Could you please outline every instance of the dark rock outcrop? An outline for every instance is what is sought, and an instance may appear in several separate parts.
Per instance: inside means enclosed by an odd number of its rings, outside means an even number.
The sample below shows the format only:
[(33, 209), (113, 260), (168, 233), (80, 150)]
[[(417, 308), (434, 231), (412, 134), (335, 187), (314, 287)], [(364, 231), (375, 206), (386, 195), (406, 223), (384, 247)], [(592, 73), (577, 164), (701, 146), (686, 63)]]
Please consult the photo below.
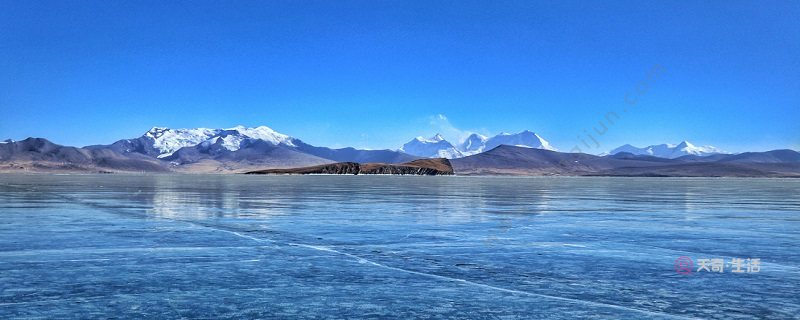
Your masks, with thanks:
[(381, 163), (366, 163), (362, 164), (354, 162), (343, 162), (316, 166), (286, 169), (271, 169), (246, 172), (248, 174), (339, 174), (348, 175), (381, 174), (404, 175), (453, 175), (453, 169), (449, 160), (443, 159), (422, 159), (396, 165)]

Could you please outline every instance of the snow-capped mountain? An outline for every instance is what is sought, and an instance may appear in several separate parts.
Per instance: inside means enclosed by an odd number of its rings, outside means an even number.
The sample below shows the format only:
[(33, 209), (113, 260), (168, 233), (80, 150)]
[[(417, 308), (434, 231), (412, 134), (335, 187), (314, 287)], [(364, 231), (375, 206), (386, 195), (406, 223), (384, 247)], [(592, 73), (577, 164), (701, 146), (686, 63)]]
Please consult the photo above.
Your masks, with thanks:
[(406, 153), (422, 157), (431, 157), (429, 158), (441, 157), (452, 159), (478, 154), (495, 148), (501, 145), (506, 145), (529, 148), (534, 148), (556, 151), (549, 143), (538, 135), (530, 131), (526, 130), (516, 134), (502, 133), (490, 138), (476, 133), (471, 134), (467, 139), (456, 147), (439, 134), (430, 138), (418, 137), (405, 144), (400, 150)]
[(274, 145), (283, 144), (289, 146), (294, 146), (292, 137), (277, 132), (266, 126), (261, 126), (253, 128), (249, 128), (242, 126), (237, 127), (226, 129), (209, 129), (205, 128), (187, 129), (174, 129), (155, 127), (148, 131), (143, 137), (147, 140), (151, 141), (151, 145), (158, 153), (157, 157), (161, 158), (169, 156), (181, 148), (202, 145), (220, 144), (226, 149), (232, 151), (237, 151), (246, 140), (260, 140), (268, 142)]
[(97, 145), (85, 147), (94, 150), (107, 149), (125, 155), (138, 154), (167, 161), (175, 165), (180, 165), (208, 160), (225, 163), (221, 170), (228, 170), (236, 166), (238, 162), (281, 167), (290, 164), (299, 164), (310, 165), (333, 162), (364, 162), (401, 163), (414, 160), (418, 157), (392, 150), (361, 150), (353, 148), (344, 148), (334, 149), (309, 145), (301, 140), (277, 132), (266, 126), (252, 128), (239, 126), (226, 129), (209, 129), (205, 128), (187, 129), (173, 129), (157, 127), (153, 128), (138, 138), (120, 140), (108, 145)]
[(724, 154), (726, 153), (713, 146), (696, 146), (687, 141), (684, 141), (676, 145), (674, 144), (665, 144), (653, 145), (641, 148), (636, 147), (629, 144), (624, 145), (610, 151), (609, 154), (613, 155), (623, 152), (630, 153), (636, 155), (648, 155), (663, 158), (667, 158), (672, 159), (688, 155), (706, 156), (716, 154)]
[(484, 151), (485, 145), (488, 137), (475, 133), (473, 133), (461, 144), (459, 146), (460, 151), (465, 155), (470, 155), (479, 153)]
[(454, 145), (444, 139), (438, 132), (436, 135), (431, 138), (418, 137), (403, 145), (400, 151), (416, 156), (432, 158), (442, 158), (453, 159), (462, 157), (463, 155)]
[(514, 134), (506, 133), (502, 133), (486, 140), (482, 151), (488, 151), (501, 145), (506, 145), (531, 148), (541, 149), (555, 151), (556, 149), (550, 145), (550, 143), (535, 133), (525, 129), (524, 131)]

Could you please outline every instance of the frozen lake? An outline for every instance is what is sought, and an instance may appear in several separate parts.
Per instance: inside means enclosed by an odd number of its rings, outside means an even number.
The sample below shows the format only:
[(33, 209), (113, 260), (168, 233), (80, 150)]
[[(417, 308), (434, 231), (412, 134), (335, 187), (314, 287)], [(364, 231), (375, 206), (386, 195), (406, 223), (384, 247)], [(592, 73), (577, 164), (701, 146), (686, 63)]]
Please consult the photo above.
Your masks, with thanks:
[[(541, 318), (714, 318), (719, 319), (798, 318), (800, 308), (800, 179), (554, 178), (347, 176), (121, 175), (0, 175), (0, 318), (434, 318), (536, 319)], [(724, 263), (722, 272), (699, 270), (702, 259), (721, 259)], [(691, 273), (676, 267), (676, 259), (686, 256), (692, 260)], [(736, 273), (735, 258), (751, 263)]]

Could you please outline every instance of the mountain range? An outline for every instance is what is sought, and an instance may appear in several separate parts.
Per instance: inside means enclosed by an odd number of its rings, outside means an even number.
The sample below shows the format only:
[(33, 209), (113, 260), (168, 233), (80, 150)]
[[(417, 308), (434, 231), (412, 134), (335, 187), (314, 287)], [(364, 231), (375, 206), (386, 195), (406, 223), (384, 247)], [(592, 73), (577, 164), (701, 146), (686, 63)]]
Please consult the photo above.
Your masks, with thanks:
[(251, 128), (239, 126), (228, 129), (174, 129), (154, 127), (139, 138), (120, 140), (108, 145), (98, 145), (85, 147), (91, 150), (111, 150), (122, 155), (142, 155), (161, 160), (171, 170), (185, 172), (232, 172), (272, 168), (283, 168), (324, 164), (346, 161), (363, 162), (400, 163), (414, 160), (418, 158), (401, 152), (390, 150), (360, 150), (352, 148), (343, 148), (335, 149), (310, 145), (299, 139), (277, 132), (266, 126)]
[(717, 154), (726, 154), (726, 153), (712, 146), (696, 146), (687, 141), (684, 141), (676, 145), (668, 144), (651, 145), (643, 148), (638, 148), (628, 144), (618, 147), (608, 153), (612, 155), (624, 152), (636, 155), (648, 155), (663, 158), (667, 158), (672, 159), (688, 155), (703, 156), (707, 156)]
[(502, 145), (489, 151), (462, 158), (450, 160), (456, 174), (461, 175), (559, 175), (592, 176), (703, 177), (800, 177), (800, 153), (792, 150), (776, 150), (765, 152), (752, 152), (735, 155), (720, 154), (708, 157), (699, 157), (691, 155), (671, 159), (645, 155), (636, 155), (629, 153), (619, 153), (614, 155), (598, 156), (580, 153), (564, 153), (547, 150)]
[[(426, 158), (450, 158), (455, 174), (584, 175), (683, 176), (800, 176), (800, 153), (790, 150), (728, 154), (710, 146), (698, 147), (686, 141), (676, 145), (664, 144), (639, 148), (627, 145), (615, 149), (605, 156), (559, 152), (538, 134), (526, 130), (515, 134), (501, 133), (492, 138), (473, 133), (460, 143), (454, 145), (438, 134), (430, 138), (417, 137), (396, 150), (366, 150), (351, 148), (330, 148), (312, 145), (264, 126), (252, 128), (239, 126), (226, 129), (175, 129), (155, 127), (136, 138), (119, 140), (108, 145), (94, 145), (80, 148), (59, 145), (42, 138), (30, 138), (20, 141), (6, 140), (0, 143), (0, 172), (168, 172), (209, 173), (248, 172), (271, 169), (286, 169), (345, 163), (361, 163), (394, 172), (404, 164)], [(393, 167), (379, 164), (398, 165)]]
[(469, 135), (462, 143), (455, 145), (449, 142), (439, 134), (437, 134), (431, 138), (418, 137), (403, 145), (400, 151), (416, 156), (430, 158), (441, 158), (454, 159), (476, 154), (493, 149), (501, 145), (507, 145), (556, 151), (549, 142), (533, 132), (526, 130), (515, 134), (507, 133), (501, 133), (490, 138), (476, 133)]

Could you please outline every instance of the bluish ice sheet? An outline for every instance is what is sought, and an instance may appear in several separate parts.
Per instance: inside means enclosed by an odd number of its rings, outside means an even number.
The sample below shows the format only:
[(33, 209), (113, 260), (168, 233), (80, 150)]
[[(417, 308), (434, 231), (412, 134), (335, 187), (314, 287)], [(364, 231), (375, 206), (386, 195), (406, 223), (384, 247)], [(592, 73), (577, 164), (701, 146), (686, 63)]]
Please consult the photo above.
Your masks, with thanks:
[[(586, 318), (702, 318), (707, 319), (798, 318), (800, 306), (800, 179), (738, 179), (513, 177), (292, 176), (165, 175), (0, 175), (0, 318), (410, 318), (563, 319)], [(728, 265), (722, 272), (693, 272), (687, 275), (676, 273), (675, 260), (682, 256), (698, 259), (760, 258), (760, 272), (734, 273)]]

